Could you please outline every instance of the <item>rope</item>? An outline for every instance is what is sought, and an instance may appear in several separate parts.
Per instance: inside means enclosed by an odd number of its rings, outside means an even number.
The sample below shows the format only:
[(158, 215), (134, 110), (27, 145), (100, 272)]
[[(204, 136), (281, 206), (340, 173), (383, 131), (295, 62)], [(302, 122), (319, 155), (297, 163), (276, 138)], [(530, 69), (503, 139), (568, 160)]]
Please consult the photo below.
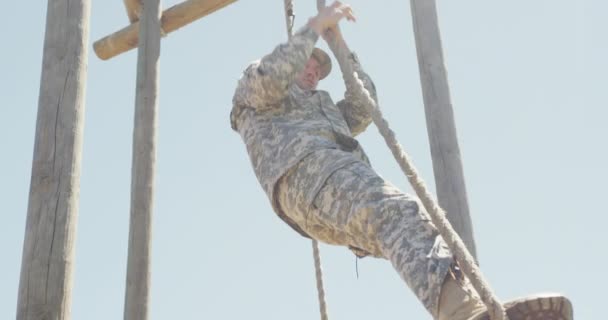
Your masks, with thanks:
[(316, 282), (318, 294), (319, 306), (321, 316), (321, 320), (328, 320), (327, 309), (325, 299), (325, 295), (323, 281), (322, 270), (321, 266), (320, 255), (317, 241), (313, 239), (312, 243), (315, 269)]
[[(409, 156), (397, 140), (387, 121), (383, 116), (379, 107), (372, 98), (357, 75), (353, 70), (348, 58), (348, 53), (334, 42), (330, 41), (329, 46), (338, 61), (344, 77), (347, 83), (356, 83), (355, 92), (365, 99), (373, 120), (395, 158), (426, 209), (435, 225), (462, 268), (463, 273), (467, 276), (475, 290), (477, 291), (487, 308), (491, 319), (496, 320), (508, 320), (504, 308), (484, 278), (474, 259), (445, 216), (445, 211), (441, 209), (430, 193), (425, 183), (420, 177)], [(318, 242), (313, 238), (312, 242), (317, 284), (318, 295), (322, 320), (327, 320), (327, 315)], [(288, 38), (291, 38), (294, 20), (293, 0), (284, 0), (286, 23)], [(320, 10), (325, 7), (325, 0), (317, 0), (317, 9)]]
[(439, 207), (437, 203), (433, 198), (424, 182), (420, 177), (417, 170), (413, 165), (410, 158), (396, 139), (394, 133), (390, 128), (388, 122), (384, 119), (380, 110), (371, 97), (369, 93), (363, 86), (362, 82), (355, 73), (353, 75), (358, 84), (359, 89), (363, 89), (361, 93), (365, 98), (371, 109), (373, 120), (397, 161), (407, 177), (424, 206), (430, 215), (434, 225), (435, 225), (453, 253), (459, 262), (463, 272), (468, 278), (475, 289), (480, 295), (482, 300), (488, 309), (491, 319), (502, 320), (507, 320), (506, 315), (502, 305), (492, 291), (489, 285), (485, 280), (473, 257), (466, 248), (460, 237), (457, 234), (445, 216), (445, 211)]
[(293, 8), (293, 1), (291, 0), (284, 0), (285, 13), (286, 27), (287, 31), (288, 39), (291, 39), (292, 35), (292, 32), (294, 24), (295, 16)]
[[(357, 83), (355, 89), (357, 94), (364, 98), (374, 122), (389, 148), (420, 199), (438, 230), (459, 263), (463, 272), (468, 278), (486, 306), (491, 319), (496, 320), (508, 320), (503, 306), (492, 291), (472, 256), (445, 216), (445, 211), (441, 209), (429, 191), (425, 183), (420, 177), (409, 156), (397, 140), (387, 121), (383, 116), (381, 110), (354, 71), (348, 59), (349, 52), (345, 52), (335, 41), (329, 41), (329, 46), (338, 61), (344, 77), (347, 83)], [(317, 0), (317, 7), (320, 11), (325, 6), (325, 0)]]
[[(321, 316), (321, 320), (328, 320), (327, 310), (327, 306), (325, 298), (325, 292), (323, 284), (323, 279), (319, 249), (317, 240), (312, 239), (313, 256), (314, 260), (315, 273), (317, 290), (318, 292), (319, 308)], [(293, 0), (284, 0), (285, 13), (286, 27), (287, 31), (288, 39), (291, 39), (295, 16), (293, 8)]]

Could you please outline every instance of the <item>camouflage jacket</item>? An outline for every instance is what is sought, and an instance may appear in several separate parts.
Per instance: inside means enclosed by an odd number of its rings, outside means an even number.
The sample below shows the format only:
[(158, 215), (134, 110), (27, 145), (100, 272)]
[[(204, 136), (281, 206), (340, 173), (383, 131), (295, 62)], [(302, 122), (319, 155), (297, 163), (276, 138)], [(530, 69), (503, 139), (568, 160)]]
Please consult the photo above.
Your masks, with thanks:
[[(353, 137), (363, 131), (372, 122), (364, 104), (353, 93), (354, 83), (345, 83), (346, 91), (344, 99), (335, 104), (327, 92), (318, 90), (304, 91), (295, 84), (296, 75), (303, 70), (319, 36), (310, 27), (303, 27), (287, 42), (276, 47), (273, 52), (252, 63), (247, 67), (239, 81), (233, 99), (233, 106), (230, 117), (232, 128), (240, 134), (245, 144), (254, 170), (258, 180), (277, 211), (273, 196), (275, 186), (281, 177), (304, 158), (312, 155), (316, 163), (325, 163), (320, 168), (314, 168), (314, 175), (310, 187), (310, 195), (307, 202), (311, 202), (324, 181), (332, 172), (356, 159), (369, 163), (359, 144)], [(376, 91), (370, 78), (362, 70), (354, 53), (350, 55), (355, 69), (372, 96), (376, 99)], [(317, 161), (327, 157), (331, 161)], [(339, 154), (356, 156), (346, 156), (340, 157)], [(349, 151), (340, 153), (336, 150)]]

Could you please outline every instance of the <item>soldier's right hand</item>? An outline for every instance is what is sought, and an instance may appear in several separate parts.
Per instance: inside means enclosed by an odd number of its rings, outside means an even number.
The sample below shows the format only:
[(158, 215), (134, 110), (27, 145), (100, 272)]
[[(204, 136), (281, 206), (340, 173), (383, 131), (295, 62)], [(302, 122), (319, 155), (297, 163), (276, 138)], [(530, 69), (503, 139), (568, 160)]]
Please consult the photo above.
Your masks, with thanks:
[(339, 1), (334, 1), (331, 5), (321, 9), (317, 15), (309, 20), (308, 24), (312, 28), (320, 35), (322, 35), (326, 29), (332, 28), (336, 26), (341, 19), (345, 18), (349, 21), (355, 22), (356, 18), (353, 11), (351, 6), (343, 3)]

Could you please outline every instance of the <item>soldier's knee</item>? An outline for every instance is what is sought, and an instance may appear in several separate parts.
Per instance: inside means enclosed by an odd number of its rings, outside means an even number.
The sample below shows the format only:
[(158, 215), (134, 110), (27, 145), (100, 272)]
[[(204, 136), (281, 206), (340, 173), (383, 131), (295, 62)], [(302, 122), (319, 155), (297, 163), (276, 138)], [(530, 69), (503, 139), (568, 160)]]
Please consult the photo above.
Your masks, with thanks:
[(398, 209), (402, 214), (407, 215), (414, 215), (419, 214), (420, 210), (421, 210), (422, 206), (418, 198), (409, 195), (403, 194), (402, 196), (396, 197), (394, 201), (396, 202)]
[(416, 218), (421, 214), (421, 203), (416, 199), (404, 195), (397, 197), (392, 197), (388, 199), (384, 199), (380, 202), (378, 208), (374, 211), (376, 219), (385, 223), (390, 222), (394, 222)]

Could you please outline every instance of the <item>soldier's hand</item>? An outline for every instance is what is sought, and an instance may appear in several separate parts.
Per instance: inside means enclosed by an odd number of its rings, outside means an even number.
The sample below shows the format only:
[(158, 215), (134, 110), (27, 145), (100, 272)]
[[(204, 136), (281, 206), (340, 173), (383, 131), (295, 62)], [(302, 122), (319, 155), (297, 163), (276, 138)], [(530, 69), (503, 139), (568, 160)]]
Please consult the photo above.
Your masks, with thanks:
[(331, 5), (324, 8), (320, 10), (318, 14), (309, 21), (309, 26), (315, 30), (319, 35), (323, 35), (325, 30), (336, 27), (340, 20), (345, 18), (349, 21), (355, 22), (356, 18), (352, 9), (350, 5), (344, 4), (339, 1), (334, 1)]

